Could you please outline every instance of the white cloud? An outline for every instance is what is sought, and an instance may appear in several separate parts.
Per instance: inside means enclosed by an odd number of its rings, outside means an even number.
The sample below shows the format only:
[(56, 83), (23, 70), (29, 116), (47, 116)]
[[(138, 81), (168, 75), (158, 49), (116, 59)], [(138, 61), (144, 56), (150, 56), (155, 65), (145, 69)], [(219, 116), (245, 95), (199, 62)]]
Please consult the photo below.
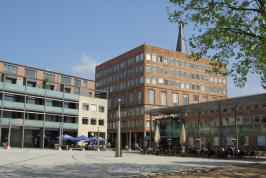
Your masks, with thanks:
[(88, 55), (89, 54), (83, 53), (82, 56), (82, 62), (84, 63), (73, 67), (72, 70), (73, 71), (77, 73), (89, 74), (94, 76), (95, 72), (95, 68), (97, 64), (97, 61)]

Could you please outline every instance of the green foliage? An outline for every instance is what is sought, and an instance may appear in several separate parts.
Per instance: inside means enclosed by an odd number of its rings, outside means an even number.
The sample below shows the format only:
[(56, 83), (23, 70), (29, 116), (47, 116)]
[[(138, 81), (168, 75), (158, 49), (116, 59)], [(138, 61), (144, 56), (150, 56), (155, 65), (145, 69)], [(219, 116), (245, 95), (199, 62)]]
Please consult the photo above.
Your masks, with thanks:
[(46, 89), (49, 88), (50, 84), (50, 79), (48, 77), (45, 77), (44, 79), (43, 77), (43, 81), (45, 86), (44, 86)]
[[(248, 73), (255, 73), (260, 75), (262, 85), (266, 90), (266, 7), (266, 0), (182, 0), (170, 0), (170, 2), (176, 5), (174, 9), (168, 7), (169, 21), (181, 24), (192, 24), (194, 30), (198, 31), (198, 34), (194, 34), (188, 41), (191, 48), (192, 56), (196, 59), (202, 56), (204, 56), (211, 59), (212, 69), (213, 73), (232, 76), (236, 85), (240, 87), (246, 86), (245, 85)], [(227, 66), (227, 71), (221, 70)]]

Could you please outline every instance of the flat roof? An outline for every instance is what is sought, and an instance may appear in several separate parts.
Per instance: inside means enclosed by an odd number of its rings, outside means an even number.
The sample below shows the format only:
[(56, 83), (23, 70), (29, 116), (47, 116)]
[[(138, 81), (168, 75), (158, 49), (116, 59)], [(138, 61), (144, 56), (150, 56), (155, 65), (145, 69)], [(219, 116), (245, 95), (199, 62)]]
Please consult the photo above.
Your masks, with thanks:
[[(131, 52), (132, 51), (142, 47), (148, 46), (154, 48), (162, 49), (170, 52), (179, 53), (185, 56), (190, 57), (191, 57), (191, 55), (183, 53), (178, 51), (172, 50), (165, 48), (160, 47), (148, 44), (144, 44), (146, 43), (142, 44), (134, 48), (122, 53), (122, 54), (116, 56), (96, 66), (96, 68), (101, 66), (102, 65), (109, 63), (111, 61), (124, 55)], [(203, 57), (199, 59), (204, 60), (210, 61), (209, 59)]]
[(261, 93), (263, 94), (249, 95), (245, 96), (235, 97), (224, 99), (211, 101), (199, 103), (192, 104), (179, 106), (174, 106), (165, 108), (153, 109), (151, 109), (144, 112), (147, 114), (149, 114), (153, 116), (164, 115), (176, 114), (180, 114), (182, 110), (198, 110), (210, 107), (217, 106), (220, 104), (223, 105), (230, 105), (244, 103), (248, 101), (250, 103), (265, 102), (266, 104), (266, 93)]
[(20, 66), (22, 67), (34, 69), (36, 70), (40, 70), (50, 73), (58, 74), (70, 77), (73, 77), (79, 79), (90, 81), (95, 82), (94, 80), (89, 79), (75, 76), (71, 75), (58, 72), (47, 70), (41, 68), (29, 66), (24, 65), (11, 62), (10, 62), (3, 60), (0, 59), (0, 62), (6, 63), (12, 65)]

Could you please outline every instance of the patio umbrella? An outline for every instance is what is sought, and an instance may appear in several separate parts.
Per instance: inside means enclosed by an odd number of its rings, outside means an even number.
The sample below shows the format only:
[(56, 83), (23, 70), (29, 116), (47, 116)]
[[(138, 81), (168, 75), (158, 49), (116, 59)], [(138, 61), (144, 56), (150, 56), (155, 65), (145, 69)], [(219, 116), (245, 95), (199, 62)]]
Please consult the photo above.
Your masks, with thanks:
[(156, 127), (154, 140), (156, 144), (159, 144), (160, 140), (160, 134), (159, 129), (157, 124)]
[(95, 141), (99, 141), (97, 140), (101, 141), (105, 141), (105, 139), (99, 136), (98, 136), (91, 138), (91, 140)]
[(76, 138), (67, 134), (65, 134), (62, 136), (63, 140), (67, 140), (76, 141)]
[(76, 141), (80, 142), (78, 141), (85, 141), (90, 139), (86, 136), (82, 135), (78, 137), (77, 136)]
[(180, 133), (180, 144), (183, 145), (186, 143), (186, 132), (185, 127), (183, 122)]

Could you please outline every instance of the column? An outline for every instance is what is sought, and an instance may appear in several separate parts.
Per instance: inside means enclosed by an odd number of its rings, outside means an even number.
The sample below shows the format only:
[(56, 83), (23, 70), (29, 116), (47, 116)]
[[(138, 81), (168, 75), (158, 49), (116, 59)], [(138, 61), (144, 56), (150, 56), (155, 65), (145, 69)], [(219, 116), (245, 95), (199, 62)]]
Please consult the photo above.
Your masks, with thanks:
[(12, 126), (11, 125), (11, 121), (9, 121), (8, 135), (8, 149), (10, 149), (11, 137), (11, 132)]
[(132, 143), (131, 138), (131, 129), (129, 132), (129, 142), (128, 147), (129, 145), (129, 151), (131, 151), (131, 141)]

